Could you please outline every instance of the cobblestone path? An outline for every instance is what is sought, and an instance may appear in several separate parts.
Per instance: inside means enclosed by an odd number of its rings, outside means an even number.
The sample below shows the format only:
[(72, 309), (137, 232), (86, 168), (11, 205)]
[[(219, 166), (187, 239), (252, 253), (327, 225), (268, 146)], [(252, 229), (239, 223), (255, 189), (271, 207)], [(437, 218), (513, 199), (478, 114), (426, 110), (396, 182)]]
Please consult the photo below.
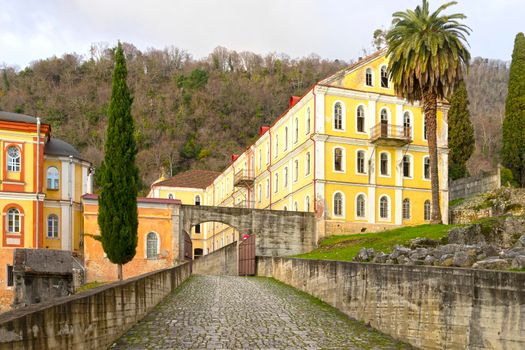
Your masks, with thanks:
[(408, 346), (370, 329), (360, 323), (351, 320), (333, 308), (305, 294), (272, 279), (259, 277), (193, 276), (182, 285), (113, 345), (111, 349), (409, 349)]

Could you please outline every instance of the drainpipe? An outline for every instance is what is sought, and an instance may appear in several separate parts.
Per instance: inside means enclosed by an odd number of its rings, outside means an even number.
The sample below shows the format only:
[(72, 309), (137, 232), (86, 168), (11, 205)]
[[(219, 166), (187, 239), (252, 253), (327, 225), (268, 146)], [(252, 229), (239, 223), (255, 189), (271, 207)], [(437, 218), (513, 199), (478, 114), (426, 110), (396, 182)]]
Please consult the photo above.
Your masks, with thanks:
[(68, 185), (69, 207), (70, 209), (69, 214), (70, 218), (69, 219), (69, 231), (71, 239), (70, 242), (70, 247), (69, 247), (72, 252), (73, 248), (73, 241), (74, 237), (73, 230), (73, 208), (72, 187), (72, 176), (74, 175), (72, 169), (73, 171), (73, 157), (71, 154), (69, 157), (69, 177)]
[(37, 166), (36, 167), (36, 187), (35, 191), (36, 197), (36, 211), (35, 216), (36, 218), (35, 223), (36, 237), (35, 248), (38, 249), (39, 247), (39, 229), (40, 225), (39, 224), (40, 216), (39, 209), (40, 175), (40, 141), (41, 119), (37, 116), (37, 143), (36, 162)]

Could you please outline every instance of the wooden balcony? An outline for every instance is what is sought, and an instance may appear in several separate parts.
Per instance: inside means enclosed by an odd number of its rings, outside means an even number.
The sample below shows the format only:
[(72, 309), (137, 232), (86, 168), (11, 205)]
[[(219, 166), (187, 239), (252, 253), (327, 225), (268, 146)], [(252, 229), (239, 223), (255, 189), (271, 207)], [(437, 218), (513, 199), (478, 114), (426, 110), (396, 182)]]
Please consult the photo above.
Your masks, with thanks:
[(234, 186), (238, 187), (251, 188), (253, 187), (255, 176), (254, 178), (253, 172), (244, 169), (239, 171), (234, 175)]
[(402, 126), (382, 123), (376, 125), (371, 129), (370, 138), (370, 142), (382, 146), (391, 146), (400, 147), (405, 145), (411, 142), (411, 128)]

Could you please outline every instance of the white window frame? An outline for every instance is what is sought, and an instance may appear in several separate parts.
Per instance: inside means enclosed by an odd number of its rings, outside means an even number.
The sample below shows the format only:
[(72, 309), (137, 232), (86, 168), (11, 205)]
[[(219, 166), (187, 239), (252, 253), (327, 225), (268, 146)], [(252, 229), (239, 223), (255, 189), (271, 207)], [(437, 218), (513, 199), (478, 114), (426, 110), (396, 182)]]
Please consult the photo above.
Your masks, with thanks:
[[(391, 214), (392, 208), (390, 196), (385, 194), (381, 194), (379, 197), (378, 204), (378, 217), (379, 221), (391, 221)], [(385, 218), (381, 216), (381, 200), (382, 198), (386, 198), (387, 200), (387, 217)]]
[[(355, 202), (355, 213), (354, 211), (355, 219), (358, 220), (366, 220), (367, 216), (367, 197), (365, 193), (361, 192), (360, 192), (356, 194), (354, 204)], [(361, 196), (363, 196), (364, 200), (364, 209), (363, 207), (364, 215), (361, 215), (363, 216), (358, 215), (358, 198)]]
[[(46, 175), (46, 183), (47, 189), (52, 190), (58, 190), (60, 187), (60, 174), (58, 168), (54, 166), (50, 166), (47, 168)], [(57, 171), (53, 173), (49, 173), (53, 171)]]
[[(336, 173), (345, 173), (346, 171), (346, 151), (344, 147), (339, 146), (335, 146), (332, 150), (332, 164), (333, 172)], [(336, 170), (335, 163), (335, 155), (336, 149), (340, 149), (342, 150), (341, 155), (341, 170)]]
[[(355, 112), (355, 129), (357, 134), (362, 134), (366, 135), (367, 134), (366, 125), (366, 109), (364, 105), (362, 104), (360, 104), (356, 107)], [(362, 108), (363, 114), (363, 130), (365, 131), (359, 131), (358, 128), (358, 116), (359, 108)]]
[(307, 152), (305, 156), (305, 176), (311, 175), (310, 174), (311, 160), (311, 156), (310, 152)]
[(299, 177), (299, 161), (300, 160), (296, 159), (294, 161), (294, 182), (297, 182)]
[(298, 211), (298, 202), (296, 201), (294, 201), (294, 211), (298, 212), (296, 211)]
[(307, 109), (306, 125), (305, 132), (306, 136), (307, 135), (310, 133), (311, 127), (310, 125), (311, 121), (311, 110), (309, 106)]
[[(47, 216), (46, 227), (46, 237), (49, 239), (59, 239), (60, 235), (60, 221), (58, 215), (57, 215), (53, 213)], [(56, 235), (54, 235), (55, 231), (51, 232), (49, 230), (49, 225), (51, 217), (52, 217), (56, 218), (56, 222), (53, 223), (52, 228), (57, 230), (56, 231)]]
[[(424, 216), (424, 221), (428, 222), (429, 221), (432, 219), (432, 205), (431, 201), (427, 199), (427, 200), (424, 201), (424, 213), (423, 218)], [(426, 205), (428, 202), (429, 206), (428, 214), (429, 212), (428, 220), (425, 216), (426, 209)]]
[[(344, 104), (343, 101), (337, 100), (333, 102), (332, 111), (332, 128), (334, 132), (345, 132), (346, 130), (346, 109)], [(335, 126), (336, 117), (335, 112), (335, 108), (338, 103), (341, 105), (341, 129), (337, 129)]]
[(173, 193), (168, 193), (168, 194), (167, 198), (170, 199), (174, 199), (174, 197)]
[[(382, 65), (379, 69), (380, 76), (379, 87), (385, 89), (389, 89), (391, 84), (388, 74), (388, 69), (387, 65)], [(383, 67), (385, 70), (385, 72), (387, 76), (387, 87), (383, 86), (382, 81), (382, 77)]]
[[(414, 179), (414, 158), (410, 153), (409, 155), (408, 153), (404, 155), (401, 160), (401, 176), (405, 179)], [(409, 163), (409, 168), (410, 176), (405, 176), (404, 171), (404, 157), (408, 157), (410, 164)]]
[(267, 166), (270, 162), (271, 156), (270, 141), (268, 141), (266, 147), (267, 145), (267, 150), (266, 154), (267, 152), (266, 164)]
[(294, 139), (294, 144), (298, 142), (299, 136), (299, 121), (297, 117), (295, 119)]
[[(425, 181), (430, 181), (431, 177), (431, 172), (430, 157), (428, 156), (423, 156), (422, 161), (422, 179)], [(428, 159), (429, 167), (429, 178), (425, 177), (425, 160)]]
[(286, 151), (288, 149), (289, 139), (289, 133), (288, 126), (285, 126), (285, 130), (284, 145), (284, 149), (282, 150)]
[(279, 185), (278, 187), (279, 183), (279, 174), (277, 171), (274, 175), (274, 184), (275, 188), (274, 189), (274, 193), (277, 193), (278, 191)]
[(288, 187), (288, 181), (289, 173), (288, 168), (286, 165), (284, 168), (284, 181), (283, 179), (284, 183), (284, 186), (285, 188)]
[(408, 114), (410, 122), (410, 138), (413, 139), (414, 137), (414, 116), (411, 110), (404, 110), (402, 115), (403, 121), (403, 128), (405, 125), (405, 115)]
[[(402, 220), (410, 220), (411, 218), (411, 203), (410, 198), (406, 197), (408, 198), (404, 198), (402, 202), (402, 209), (401, 207), (402, 213)], [(404, 217), (406, 216), (404, 214), (406, 213), (405, 208), (405, 204), (408, 200), (408, 217)]]
[[(11, 234), (20, 234), (22, 231), (22, 214), (18, 208), (14, 207), (10, 207), (7, 211), (6, 218), (5, 216), (6, 224), (6, 229), (7, 227), (6, 233)], [(12, 216), (13, 225), (12, 229), (10, 223), (11, 217)], [(18, 221), (18, 232), (16, 229), (16, 221)], [(13, 212), (11, 211), (14, 210)]]
[[(356, 158), (355, 165), (355, 174), (358, 175), (367, 175), (367, 169), (366, 154), (367, 154), (365, 149), (357, 149), (355, 152), (355, 160)], [(364, 172), (362, 173), (358, 171), (359, 167), (358, 164), (358, 160), (359, 152), (362, 152), (363, 154), (363, 168)]]
[(278, 134), (275, 134), (275, 147), (274, 158), (277, 158), (278, 157), (279, 141)]
[(271, 182), (270, 178), (267, 178), (266, 181), (266, 199), (268, 199), (270, 195), (271, 190), (270, 189), (270, 180)]
[(305, 207), (304, 207), (306, 212), (309, 212), (310, 210), (310, 197), (307, 195), (305, 198), (304, 203), (305, 201)]
[[(152, 231), (145, 233), (144, 248), (145, 259), (150, 260), (157, 260), (159, 259), (160, 251), (160, 236), (157, 232), (153, 231)], [(157, 251), (156, 257), (148, 257), (148, 236), (151, 232), (152, 233), (156, 236), (156, 243), (157, 247), (156, 248), (156, 253)]]
[[(391, 157), (390, 153), (386, 151), (383, 151), (379, 153), (379, 176), (384, 178), (388, 178), (391, 177), (391, 172), (392, 174), (391, 167)], [(381, 157), (384, 153), (387, 157), (387, 174), (382, 174), (382, 161)]]
[[(201, 196), (198, 194), (194, 196), (194, 204), (195, 206), (200, 205), (198, 206), (202, 205)], [(198, 203), (200, 204), (197, 204), (197, 200), (198, 198)]]
[[(333, 217), (338, 218), (345, 218), (346, 209), (345, 206), (345, 196), (343, 192), (341, 191), (336, 191), (333, 193), (332, 200), (332, 213)], [(336, 207), (335, 203), (336, 195), (339, 194), (341, 195), (341, 215), (337, 215), (335, 211)]]
[(258, 167), (260, 171), (262, 168), (262, 147), (260, 147), (258, 151)]
[[(7, 164), (6, 168), (8, 172), (21, 172), (22, 160), (22, 152), (21, 148), (15, 145), (11, 145), (9, 146), (8, 146), (5, 152), (6, 152), (6, 160)], [(11, 150), (12, 149), (16, 149), (18, 153), (18, 157), (13, 157), (9, 154), (9, 150)]]
[(385, 111), (386, 111), (387, 121), (387, 125), (388, 125), (392, 124), (391, 113), (389, 108), (387, 107), (381, 107), (379, 111), (379, 125), (382, 121), (382, 112)]
[(262, 185), (260, 182), (258, 185), (258, 202), (261, 203), (262, 199)]
[[(371, 67), (367, 67), (365, 70), (365, 86), (370, 87), (374, 87), (374, 80), (375, 82), (374, 75), (374, 71)], [(367, 78), (368, 72), (370, 72), (371, 78), (371, 84), (370, 86), (367, 82)]]

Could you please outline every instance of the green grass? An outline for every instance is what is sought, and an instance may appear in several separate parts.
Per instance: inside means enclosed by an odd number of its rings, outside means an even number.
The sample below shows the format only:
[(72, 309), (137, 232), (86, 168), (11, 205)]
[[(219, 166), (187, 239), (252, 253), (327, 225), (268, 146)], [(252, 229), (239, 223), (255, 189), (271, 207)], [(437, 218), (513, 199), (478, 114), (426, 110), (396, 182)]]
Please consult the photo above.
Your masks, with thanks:
[(395, 229), (372, 233), (347, 235), (331, 236), (321, 241), (318, 248), (311, 252), (295, 256), (299, 258), (312, 259), (350, 261), (357, 255), (361, 248), (372, 248), (377, 251), (381, 251), (387, 253), (391, 252), (395, 245), (408, 245), (410, 240), (419, 237), (424, 237), (438, 240), (447, 235), (448, 231), (454, 225), (421, 225), (412, 227), (403, 227)]
[(95, 281), (83, 285), (78, 288), (75, 292), (75, 294), (76, 294), (98, 287), (107, 283), (109, 282), (99, 282)]

